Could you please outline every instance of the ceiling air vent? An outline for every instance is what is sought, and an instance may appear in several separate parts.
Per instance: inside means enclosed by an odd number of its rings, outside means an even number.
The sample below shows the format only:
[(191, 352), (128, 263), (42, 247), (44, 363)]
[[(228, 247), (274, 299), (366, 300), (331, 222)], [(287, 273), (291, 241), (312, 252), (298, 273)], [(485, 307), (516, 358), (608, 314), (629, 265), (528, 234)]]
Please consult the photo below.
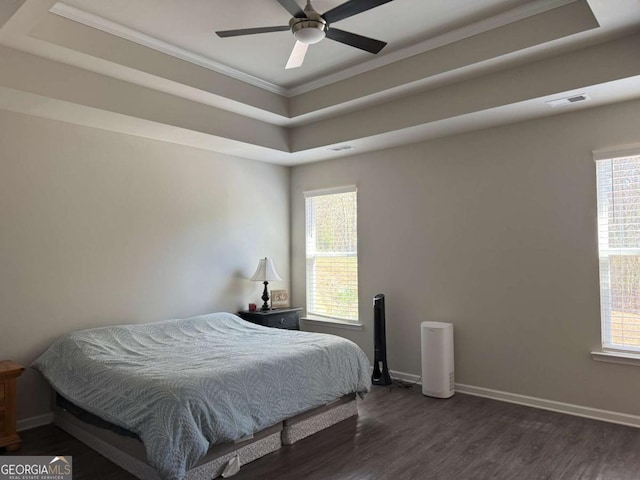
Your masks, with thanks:
[(354, 149), (352, 148), (356, 148), (350, 145), (344, 145), (340, 146), (337, 146), (328, 148), (328, 150), (336, 152), (337, 152)]
[(546, 102), (549, 106), (554, 108), (559, 107), (590, 100), (589, 95), (585, 94), (572, 95), (572, 96), (559, 99), (551, 100)]

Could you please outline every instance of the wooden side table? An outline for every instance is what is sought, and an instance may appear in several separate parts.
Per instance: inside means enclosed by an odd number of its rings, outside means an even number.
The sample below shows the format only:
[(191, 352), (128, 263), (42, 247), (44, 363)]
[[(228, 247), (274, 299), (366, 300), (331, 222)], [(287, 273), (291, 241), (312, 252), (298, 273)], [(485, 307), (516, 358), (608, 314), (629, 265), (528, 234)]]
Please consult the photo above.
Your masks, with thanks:
[(294, 330), (299, 330), (299, 319), (302, 308), (284, 308), (282, 309), (278, 309), (250, 311), (247, 310), (238, 312), (238, 315), (245, 320), (260, 325), (275, 328)]
[(16, 431), (16, 422), (17, 424), (16, 411), (17, 404), (16, 397), (16, 379), (24, 372), (24, 367), (11, 361), (0, 361), (0, 448), (4, 448), (9, 452), (16, 451), (20, 446), (21, 441), (19, 436)]

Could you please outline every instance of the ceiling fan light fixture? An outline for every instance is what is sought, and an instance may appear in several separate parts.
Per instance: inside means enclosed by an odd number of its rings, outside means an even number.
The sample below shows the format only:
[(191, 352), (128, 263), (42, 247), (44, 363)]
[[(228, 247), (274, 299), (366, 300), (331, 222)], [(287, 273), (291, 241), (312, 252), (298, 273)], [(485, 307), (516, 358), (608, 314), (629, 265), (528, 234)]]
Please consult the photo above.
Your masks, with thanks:
[(219, 31), (214, 32), (221, 38), (232, 37), (290, 30), (296, 40), (294, 47), (284, 69), (292, 69), (302, 66), (309, 45), (316, 44), (320, 42), (326, 37), (333, 41), (374, 54), (378, 53), (388, 44), (382, 41), (335, 28), (330, 28), (331, 23), (340, 21), (390, 2), (394, 0), (346, 0), (341, 4), (322, 14), (318, 13), (311, 4), (312, 0), (306, 0), (306, 5), (303, 11), (299, 5), (299, 0), (275, 0), (293, 16), (289, 21), (289, 25), (249, 28)]
[(293, 34), (297, 41), (307, 44), (314, 44), (319, 42), (326, 37), (326, 24), (320, 21), (312, 20), (306, 20), (295, 23), (292, 27)]

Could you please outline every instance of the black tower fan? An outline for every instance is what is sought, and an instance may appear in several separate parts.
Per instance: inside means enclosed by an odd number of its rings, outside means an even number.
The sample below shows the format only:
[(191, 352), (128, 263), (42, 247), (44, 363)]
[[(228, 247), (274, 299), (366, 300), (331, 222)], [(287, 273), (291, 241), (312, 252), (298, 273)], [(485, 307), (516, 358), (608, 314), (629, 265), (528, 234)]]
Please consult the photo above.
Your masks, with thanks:
[(383, 294), (379, 294), (374, 297), (374, 366), (372, 376), (372, 385), (391, 385), (392, 381), (388, 371), (386, 353), (385, 309), (385, 298)]

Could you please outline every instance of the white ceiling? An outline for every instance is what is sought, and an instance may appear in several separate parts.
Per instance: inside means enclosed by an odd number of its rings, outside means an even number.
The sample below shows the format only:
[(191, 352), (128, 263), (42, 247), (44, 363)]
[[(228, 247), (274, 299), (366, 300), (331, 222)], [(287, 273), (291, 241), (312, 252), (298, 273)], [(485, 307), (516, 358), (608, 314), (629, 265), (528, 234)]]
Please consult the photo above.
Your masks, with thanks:
[[(293, 165), (360, 153), (481, 128), (640, 98), (640, 0), (396, 0), (338, 23), (339, 28), (390, 42), (377, 57), (328, 40), (312, 46), (302, 69), (285, 71), (283, 67), (294, 41), (288, 32), (220, 39), (213, 33), (218, 30), (286, 24), (290, 15), (274, 0), (63, 0), (0, 0), (0, 108), (284, 165)], [(546, 101), (586, 92), (592, 100), (560, 109), (548, 108)], [(320, 13), (340, 4), (343, 0), (314, 0)], [(335, 152), (330, 148), (349, 144), (353, 149)]]
[[(66, 4), (102, 18), (285, 88), (291, 88), (370, 60), (372, 54), (326, 39), (310, 48), (304, 65), (297, 69), (285, 70), (284, 66), (295, 42), (290, 32), (280, 32), (221, 39), (214, 31), (267, 26), (288, 25), (290, 14), (274, 0), (63, 0)], [(534, 3), (529, 0), (396, 0), (337, 23), (338, 28), (388, 42), (387, 46), (377, 56), (383, 56), (435, 36), (503, 12), (518, 6)], [(340, 4), (344, 0), (314, 0), (312, 4), (316, 10), (322, 13)], [(302, 7), (303, 0), (297, 0)]]

